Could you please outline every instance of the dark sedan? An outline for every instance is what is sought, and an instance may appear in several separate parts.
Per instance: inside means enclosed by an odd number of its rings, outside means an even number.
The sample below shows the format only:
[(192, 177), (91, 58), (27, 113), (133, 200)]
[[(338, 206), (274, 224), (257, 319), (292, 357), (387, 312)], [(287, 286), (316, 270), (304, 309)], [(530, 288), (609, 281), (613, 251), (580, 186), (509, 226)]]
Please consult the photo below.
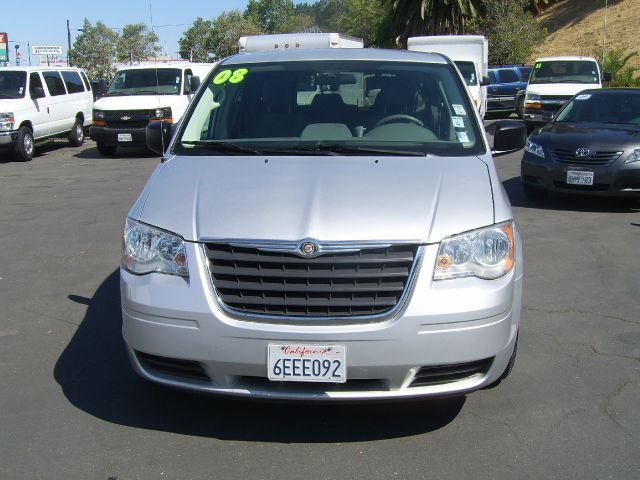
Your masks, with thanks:
[(549, 191), (596, 195), (640, 198), (640, 89), (600, 89), (582, 91), (571, 99), (545, 127), (532, 133), (527, 142), (521, 165), (521, 178), (525, 193), (532, 198), (544, 198)]

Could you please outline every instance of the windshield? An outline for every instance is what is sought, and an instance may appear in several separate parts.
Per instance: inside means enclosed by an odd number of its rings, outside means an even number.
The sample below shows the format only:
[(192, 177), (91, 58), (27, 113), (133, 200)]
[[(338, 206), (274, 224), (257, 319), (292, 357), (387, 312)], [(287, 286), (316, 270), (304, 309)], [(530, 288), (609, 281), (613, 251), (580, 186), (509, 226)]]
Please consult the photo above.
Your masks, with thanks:
[(453, 61), (459, 70), (467, 85), (472, 86), (478, 85), (478, 83), (475, 66), (473, 62), (469, 61)]
[(572, 83), (599, 84), (600, 80), (598, 71), (598, 67), (595, 61), (587, 60), (589, 61), (568, 60), (566, 61), (550, 61), (536, 62), (532, 71), (529, 83), (532, 84), (555, 83)]
[(576, 95), (558, 114), (555, 121), (558, 122), (573, 122), (606, 123), (633, 125), (640, 125), (640, 92), (624, 91), (619, 92), (593, 93), (584, 93)]
[(209, 76), (207, 88), (202, 89), (186, 117), (175, 147), (180, 153), (197, 155), (203, 152), (258, 154), (267, 152), (277, 154), (347, 154), (466, 155), (482, 153), (484, 149), (472, 106), (468, 101), (463, 87), (451, 65), (419, 63), (349, 61), (281, 62), (220, 66)]
[(13, 99), (22, 98), (25, 96), (26, 84), (26, 72), (20, 71), (0, 71), (0, 99)]
[(181, 69), (150, 68), (148, 69), (140, 69), (122, 70), (117, 73), (108, 88), (107, 95), (111, 96), (124, 95), (134, 95), (157, 94), (165, 95), (180, 94), (181, 90)]

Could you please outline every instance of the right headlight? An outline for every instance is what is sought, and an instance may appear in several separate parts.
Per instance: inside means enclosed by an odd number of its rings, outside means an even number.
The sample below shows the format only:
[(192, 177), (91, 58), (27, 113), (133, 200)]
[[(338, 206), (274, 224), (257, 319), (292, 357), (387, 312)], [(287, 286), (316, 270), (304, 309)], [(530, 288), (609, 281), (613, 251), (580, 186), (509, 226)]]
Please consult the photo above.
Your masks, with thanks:
[(525, 147), (525, 151), (533, 154), (542, 158), (546, 158), (545, 157), (544, 151), (542, 146), (536, 143), (529, 140), (527, 140)]
[(640, 161), (640, 149), (635, 149), (627, 158), (625, 161), (625, 163), (631, 163)]
[(434, 269), (433, 280), (441, 280), (472, 276), (484, 279), (494, 279), (504, 276), (513, 268), (515, 261), (515, 249), (513, 220), (457, 235), (444, 239), (440, 245)]
[(525, 96), (525, 101), (539, 101), (541, 100), (541, 96), (537, 94), (531, 94), (527, 93)]
[(100, 110), (96, 110), (94, 109), (92, 114), (92, 118), (95, 120), (104, 120), (105, 118), (105, 116), (104, 111)]
[(14, 122), (15, 124), (14, 114), (11, 112), (4, 112), (0, 114), (0, 131), (10, 131), (14, 129)]
[(127, 218), (125, 226), (123, 241), (122, 266), (131, 273), (141, 275), (156, 272), (188, 277), (188, 266), (184, 240), (179, 236)]

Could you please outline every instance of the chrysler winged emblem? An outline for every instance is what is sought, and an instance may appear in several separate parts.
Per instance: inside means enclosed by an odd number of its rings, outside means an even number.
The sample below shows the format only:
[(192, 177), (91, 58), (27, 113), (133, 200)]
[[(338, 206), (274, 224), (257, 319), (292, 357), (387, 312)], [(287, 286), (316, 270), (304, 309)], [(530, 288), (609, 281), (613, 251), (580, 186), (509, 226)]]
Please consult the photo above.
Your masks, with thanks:
[(581, 147), (582, 148), (578, 148), (575, 153), (576, 155), (576, 157), (583, 158), (587, 157), (590, 155), (591, 151), (587, 148)]
[(305, 241), (300, 244), (298, 248), (299, 254), (305, 257), (312, 257), (318, 253), (319, 247), (316, 243), (309, 241)]

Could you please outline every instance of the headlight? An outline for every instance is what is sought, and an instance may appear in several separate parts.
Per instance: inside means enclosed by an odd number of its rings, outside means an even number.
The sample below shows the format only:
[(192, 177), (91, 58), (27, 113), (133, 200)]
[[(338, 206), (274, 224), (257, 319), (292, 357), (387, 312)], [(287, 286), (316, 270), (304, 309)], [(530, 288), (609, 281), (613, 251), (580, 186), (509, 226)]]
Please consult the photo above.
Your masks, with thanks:
[(512, 269), (515, 262), (513, 220), (503, 223), (450, 237), (441, 242), (435, 264), (433, 280), (442, 280), (462, 277), (473, 276), (484, 279), (495, 279), (505, 275)]
[(172, 111), (170, 107), (165, 107), (163, 108), (159, 108), (150, 110), (149, 115), (150, 122), (161, 120), (172, 122)]
[(640, 149), (635, 149), (629, 156), (625, 161), (625, 163), (630, 163), (640, 161)]
[(14, 129), (14, 123), (15, 121), (13, 112), (7, 112), (3, 113), (0, 113), (0, 131), (10, 131)]
[(545, 158), (543, 147), (529, 140), (527, 140), (527, 142), (525, 146), (525, 151), (533, 154), (542, 158)]
[(188, 277), (188, 264), (183, 240), (180, 236), (128, 219), (125, 225), (123, 243), (122, 266), (131, 273), (142, 275), (153, 272), (157, 272)]
[(525, 101), (539, 101), (541, 100), (541, 96), (536, 94), (528, 94), (528, 92), (525, 96)]
[(94, 120), (104, 120), (105, 116), (104, 111), (98, 110), (93, 110), (93, 112), (92, 116)]

